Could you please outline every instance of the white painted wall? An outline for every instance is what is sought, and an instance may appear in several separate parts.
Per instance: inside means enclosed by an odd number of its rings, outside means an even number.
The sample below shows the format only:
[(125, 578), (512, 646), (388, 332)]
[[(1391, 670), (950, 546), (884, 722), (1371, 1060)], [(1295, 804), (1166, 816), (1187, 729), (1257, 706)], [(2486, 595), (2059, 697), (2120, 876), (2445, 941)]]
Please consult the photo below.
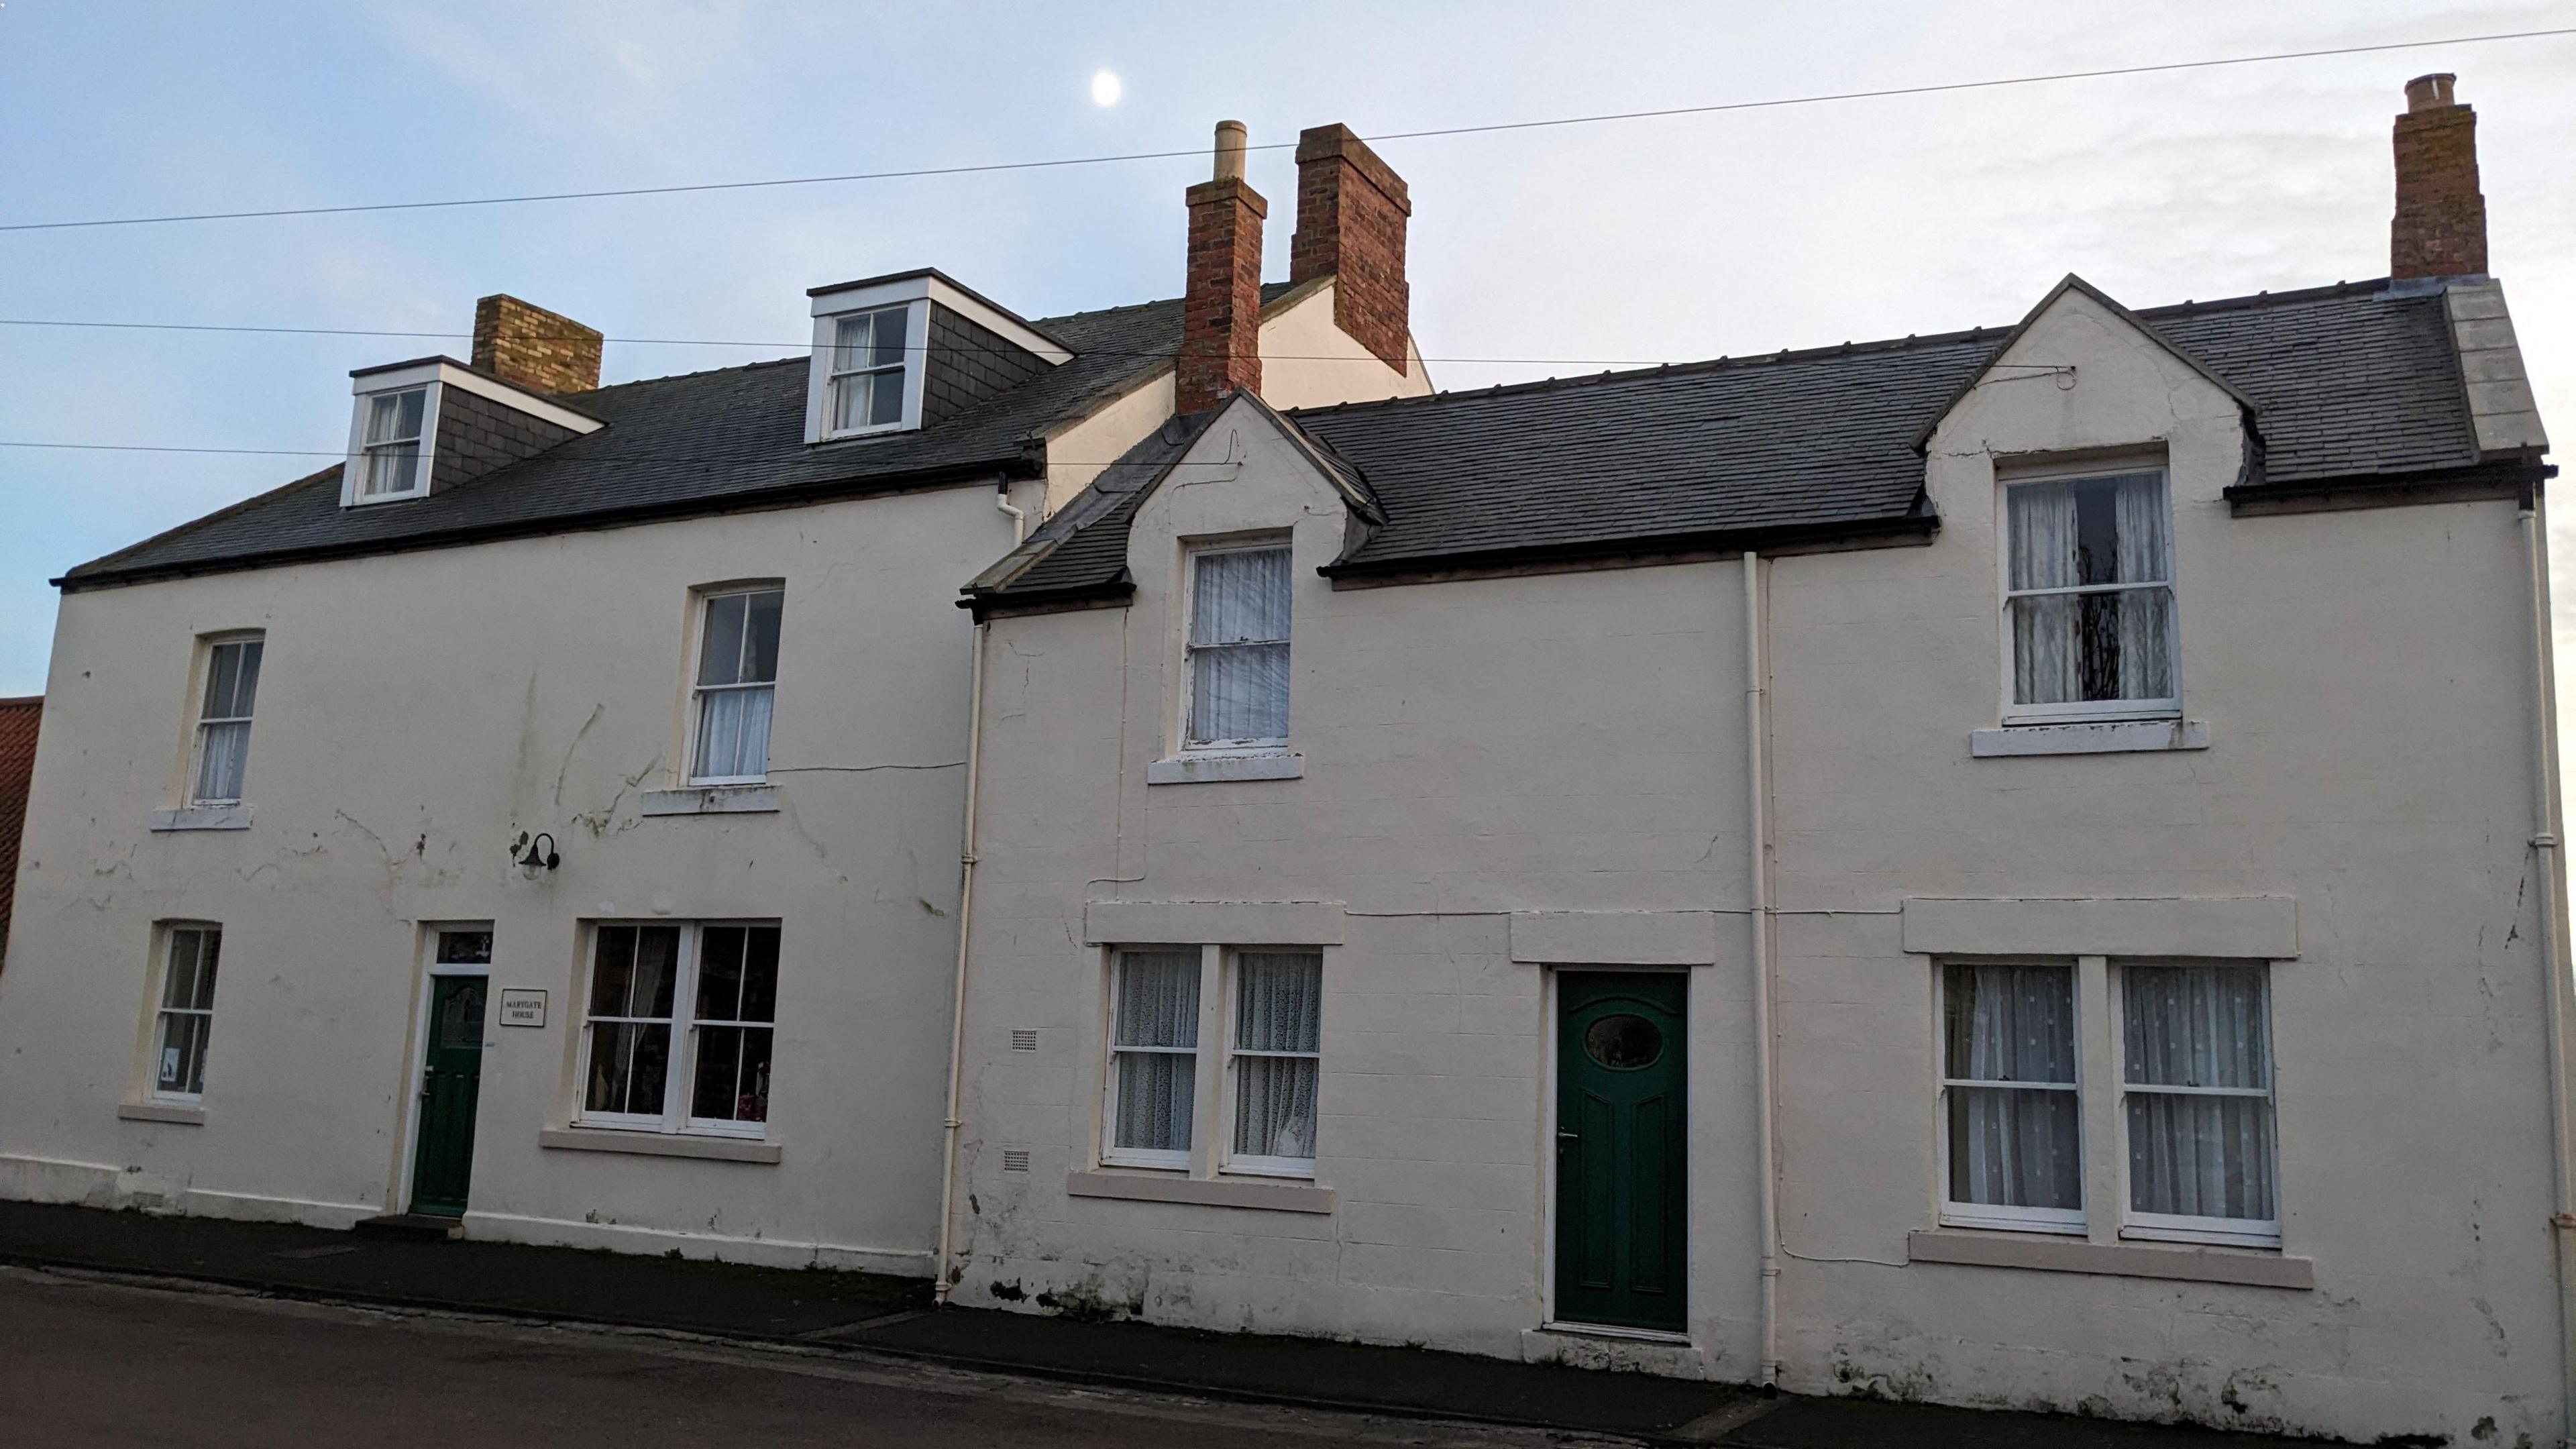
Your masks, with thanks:
[[(2080, 382), (1994, 381), (1973, 391), (1934, 438), (1927, 477), (1944, 526), (1931, 546), (1784, 558), (1770, 565), (1780, 1001), (1783, 1381), (1790, 1387), (2375, 1437), (2398, 1432), (2550, 1442), (2562, 1412), (2549, 1232), (2548, 1106), (2530, 814), (2529, 611), (2511, 502), (2236, 519), (2220, 497), (2241, 463), (2236, 403), (2080, 294), (2070, 294), (2007, 359), (2077, 365)], [(1335, 1335), (1747, 1379), (1758, 1357), (1740, 566), (1725, 562), (1335, 592), (1313, 573), (1342, 543), (1339, 500), (1241, 411), (1200, 441), (1191, 461), (1243, 464), (1182, 469), (1136, 520), (1132, 606), (993, 623), (958, 1216), (965, 1302), (1106, 1302), (1168, 1323)], [(2191, 899), (2277, 895), (2296, 902), (2296, 955), (2272, 966), (2285, 1256), (2314, 1262), (2312, 1291), (1908, 1261), (1907, 1233), (1936, 1227), (1939, 1197), (1934, 958), (1905, 950), (1903, 903), (1919, 897), (2159, 897), (2150, 932), (2219, 940), (2263, 914)], [(1066, 1172), (1094, 1167), (1104, 1055), (1104, 953), (1084, 943), (1084, 902), (1342, 902), (1345, 940), (1326, 950), (1318, 1181), (1336, 1194), (1326, 1215), (1067, 1195)], [(2209, 728), (2206, 751), (1973, 760), (1969, 733), (1996, 726), (2001, 690), (1994, 456), (2161, 442), (2171, 458), (2186, 714)], [(1630, 1347), (1546, 1332), (1549, 1002), (1543, 958), (1664, 959), (1696, 932), (1715, 942), (1693, 988), (1691, 1345)], [(1303, 779), (1145, 785), (1145, 767), (1169, 749), (1180, 656), (1172, 591), (1184, 538), (1293, 530), (1298, 578), (1291, 726)], [(1530, 929), (1520, 952), (1512, 912), (1676, 912)], [(2116, 1239), (2116, 1203), (2095, 1202), (2096, 1235)], [(1032, 1152), (1027, 1175), (1000, 1170), (1005, 1146)], [(1034, 1027), (1038, 1053), (1008, 1052), (1009, 1030)]]

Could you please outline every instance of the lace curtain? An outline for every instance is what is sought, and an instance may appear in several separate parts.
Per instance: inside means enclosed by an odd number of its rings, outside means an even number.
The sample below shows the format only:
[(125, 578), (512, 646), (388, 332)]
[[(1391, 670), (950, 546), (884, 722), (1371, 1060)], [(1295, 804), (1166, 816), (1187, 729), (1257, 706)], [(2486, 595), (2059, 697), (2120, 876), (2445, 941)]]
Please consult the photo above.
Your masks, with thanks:
[(1320, 1018), (1320, 955), (1316, 953), (1246, 953), (1240, 956), (1235, 1038), (1237, 1108), (1233, 1150), (1239, 1155), (1311, 1160), (1314, 1154)]
[(1191, 1147), (1201, 970), (1197, 951), (1122, 952), (1112, 1026), (1117, 1085), (1111, 1140), (1112, 1147), (1156, 1151), (1187, 1152)]
[[(2113, 478), (2015, 485), (2007, 489), (2008, 570), (2014, 657), (2014, 700), (2022, 704), (2171, 699), (2173, 695), (2170, 513), (2162, 473), (2144, 473)], [(2129, 585), (2088, 593), (2030, 593), (2036, 591)]]
[(1192, 683), (1189, 743), (1284, 740), (1287, 736), (1290, 617), (1290, 550), (1284, 547), (1200, 553), (1195, 556), (1189, 640)]
[[(1951, 965), (1945, 971), (1945, 1069), (1949, 1132), (1949, 1197), (1953, 1202), (2026, 1208), (2075, 1209), (2081, 1208), (2080, 1106), (2076, 1090), (2073, 973), (2066, 967)], [(2065, 1084), (2064, 1088), (2009, 1085), (2026, 1083)]]
[(2260, 969), (2240, 967), (2128, 967), (2123, 974), (2126, 1104), (2132, 1210), (2143, 1213), (2265, 1221), (2277, 1218), (2266, 977)]

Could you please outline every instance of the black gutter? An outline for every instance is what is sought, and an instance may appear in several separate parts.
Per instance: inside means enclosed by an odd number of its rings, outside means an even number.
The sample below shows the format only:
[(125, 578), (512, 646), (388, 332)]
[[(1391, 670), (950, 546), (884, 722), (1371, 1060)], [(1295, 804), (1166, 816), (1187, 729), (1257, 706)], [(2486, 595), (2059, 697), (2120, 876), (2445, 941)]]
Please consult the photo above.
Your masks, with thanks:
[(2233, 513), (2272, 504), (2329, 504), (2342, 500), (2390, 502), (2414, 492), (2429, 495), (2425, 501), (2440, 501), (2440, 497), (2483, 497), (2528, 496), (2559, 471), (2536, 455), (2453, 467), (2234, 484), (2222, 492)]
[(972, 610), (976, 621), (981, 623), (995, 610), (1036, 613), (1071, 607), (1085, 607), (1123, 603), (1132, 598), (1136, 588), (1132, 575), (1122, 567), (1118, 575), (1101, 581), (1025, 591), (995, 590), (972, 592), (956, 601), (956, 607)]
[(1714, 529), (1677, 534), (1531, 545), (1446, 554), (1405, 556), (1358, 561), (1340, 560), (1318, 567), (1318, 574), (1334, 580), (1380, 579), (1467, 571), (1480, 572), (1625, 559), (1651, 560), (1678, 554), (1773, 552), (1845, 542), (1867, 545), (1912, 537), (1927, 541), (1939, 530), (1939, 516), (1928, 512), (1881, 519)]
[(395, 537), (342, 541), (305, 547), (62, 576), (48, 581), (68, 594), (90, 589), (332, 560), (409, 552), (742, 512), (763, 511), (850, 498), (991, 481), (997, 472), (1021, 478), (1043, 476), (1043, 455), (1023, 452), (1001, 458), (956, 464), (944, 463), (905, 471), (793, 484), (746, 492), (699, 496), (553, 517), (457, 527)]

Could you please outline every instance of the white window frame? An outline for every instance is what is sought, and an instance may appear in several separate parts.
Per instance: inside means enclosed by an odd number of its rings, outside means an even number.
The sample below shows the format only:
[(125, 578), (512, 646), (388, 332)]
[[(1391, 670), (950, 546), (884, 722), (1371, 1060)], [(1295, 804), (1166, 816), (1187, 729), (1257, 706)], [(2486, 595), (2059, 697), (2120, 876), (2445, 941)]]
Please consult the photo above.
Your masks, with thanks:
[[(2079, 464), (2014, 469), (1997, 477), (1995, 528), (1999, 597), (2000, 718), (2005, 725), (2036, 725), (2175, 718), (2182, 714), (2181, 614), (2179, 553), (2172, 472), (2161, 455), (2128, 459), (2095, 459)], [(2167, 653), (2174, 695), (2165, 699), (2082, 701), (2024, 705), (2015, 699), (2014, 601), (2021, 598), (2138, 592), (2159, 588), (2166, 590), (2171, 601), (2167, 619)], [(2168, 537), (2172, 544), (2164, 581), (2019, 590), (2013, 588), (2010, 490), (2020, 487), (2132, 476), (2157, 473), (2162, 480)]]
[[(578, 1000), (581, 1012), (571, 1120), (576, 1127), (682, 1135), (766, 1139), (768, 1123), (701, 1118), (690, 1115), (701, 1027), (767, 1026), (772, 1032), (772, 1090), (774, 1095), (778, 1022), (750, 1023), (695, 1016), (701, 939), (707, 928), (779, 928), (776, 919), (712, 919), (695, 921), (608, 919), (591, 922)], [(617, 928), (676, 928), (679, 933), (674, 965), (672, 1015), (668, 1018), (593, 1015), (590, 1011), (602, 929)], [(672, 1033), (665, 1078), (663, 1110), (658, 1113), (599, 1112), (586, 1107), (595, 1023), (665, 1024)], [(784, 976), (784, 932), (779, 973)]]
[(211, 727), (240, 725), (246, 737), (254, 729), (258, 684), (254, 684), (252, 714), (211, 716), (206, 713), (207, 696), (213, 685), (219, 651), (229, 647), (259, 645), (262, 679), (265, 675), (265, 631), (239, 631), (200, 637), (199, 668), (193, 700), (193, 719), (187, 756), (184, 798), (189, 808), (221, 808), (241, 805), (246, 797), (247, 771), (247, 740), (238, 794), (226, 798), (199, 794), (204, 779), (205, 757)]
[[(898, 374), (902, 381), (901, 393), (909, 394), (914, 377), (926, 371), (915, 365), (914, 358), (926, 351), (926, 341), (917, 341), (927, 309), (900, 303), (839, 313), (831, 318), (833, 338), (824, 351), (824, 429), (826, 439), (849, 438), (903, 429), (915, 414), (909, 396), (901, 397), (894, 420), (837, 428), (832, 421), (841, 412), (841, 392), (851, 379), (864, 379), (872, 395), (875, 377), (888, 373)], [(899, 313), (903, 316), (906, 340), (902, 355), (894, 363), (851, 365), (837, 337), (841, 324), (857, 318)]]
[[(353, 453), (357, 475), (352, 485), (351, 499), (356, 504), (370, 504), (418, 497), (427, 494), (439, 390), (434, 382), (367, 393), (359, 397)], [(416, 393), (422, 396), (422, 414), (418, 432), (406, 437), (371, 440), (367, 434), (377, 404)], [(413, 451), (413, 467), (410, 486), (400, 489), (371, 489), (379, 454), (406, 447)]]
[[(813, 351), (808, 403), (808, 442), (817, 444), (851, 441), (917, 429), (921, 426), (925, 394), (930, 302), (927, 290), (913, 296), (865, 295), (833, 299), (832, 311), (821, 310), (824, 299), (819, 299), (813, 319)], [(895, 421), (844, 429), (834, 427), (835, 382), (839, 377), (885, 370), (872, 367), (845, 370), (838, 367), (838, 325), (841, 318), (890, 310), (904, 310), (906, 331), (900, 413)]]
[[(202, 1106), (204, 1080), (210, 1055), (213, 990), (208, 989), (204, 1007), (175, 1007), (168, 1004), (174, 958), (182, 937), (210, 937), (219, 963), (223, 929), (218, 923), (194, 921), (174, 921), (162, 923), (159, 956), (152, 979), (145, 1068), (145, 1090), (148, 1100), (187, 1106)], [(198, 1043), (198, 1088), (192, 1091), (172, 1091), (160, 1087), (160, 1062), (166, 1047), (166, 1022), (173, 1016), (200, 1018), (206, 1023), (205, 1038)]]
[[(1196, 657), (1201, 651), (1277, 646), (1287, 648), (1289, 661), (1284, 684), (1293, 711), (1295, 655), (1295, 577), (1292, 539), (1284, 535), (1189, 544), (1184, 551), (1179, 596), (1180, 644), (1178, 756), (1188, 758), (1229, 758), (1273, 756), (1287, 752), (1294, 731), (1293, 712), (1290, 716), (1290, 733), (1272, 737), (1198, 741), (1192, 736), (1195, 705)], [(1290, 554), (1289, 574), (1289, 636), (1275, 640), (1246, 640), (1213, 645), (1193, 645), (1197, 600), (1196, 580), (1200, 561), (1211, 556), (1272, 551)]]
[[(2273, 996), (2269, 963), (2257, 961), (2175, 960), (2138, 960), (2115, 962), (2110, 970), (2115, 996), (2110, 1008), (2114, 1040), (2120, 1044), (2116, 1075), (2118, 1090), (2114, 1111), (2121, 1168), (2121, 1238), (2275, 1249), (2281, 1247), (2281, 1202), (2283, 1195), (2279, 1158), (2278, 1059), (2274, 1049)], [(2264, 1220), (2139, 1212), (2130, 1206), (2129, 1098), (2132, 1094), (2225, 1096), (2263, 1100), (2270, 1109), (2272, 1160), (2269, 1165), (2275, 1217)], [(2126, 984), (2130, 970), (2182, 965), (2257, 972), (2261, 988), (2263, 1044), (2267, 1085), (2264, 1089), (2202, 1088), (2131, 1083), (2128, 1078), (2126, 1019)]]
[[(768, 681), (743, 681), (713, 685), (700, 683), (712, 606), (720, 599), (777, 592), (781, 597), (781, 654), (783, 662), (783, 625), (785, 584), (782, 579), (710, 587), (698, 590), (693, 615), (693, 634), (687, 675), (690, 691), (683, 777), (691, 787), (751, 785), (767, 783), (769, 751), (764, 749), (762, 770), (753, 774), (703, 775), (696, 772), (704, 746), (711, 695), (765, 691), (771, 695), (770, 744), (775, 745), (777, 669)], [(745, 634), (741, 647), (747, 647), (749, 636), (749, 607), (746, 603)]]
[[(2086, 1158), (2092, 1127), (2085, 1105), (2084, 1001), (2082, 973), (2073, 959), (2031, 958), (1934, 958), (1934, 1023), (1935, 1070), (1939, 1086), (1936, 1096), (1940, 1212), (1939, 1221), (1943, 1226), (2085, 1236), (2093, 1191), (2087, 1175), (2078, 1175), (2080, 1205), (2072, 1210), (1958, 1202), (1950, 1197), (1952, 1174), (1950, 1092), (1954, 1087), (2059, 1090), (2073, 1094), (2078, 1104), (2079, 1164)], [(2075, 1081), (2063, 1083), (2013, 1082), (1951, 1077), (1947, 1054), (1948, 968), (1954, 965), (2063, 969), (2068, 978)]]
[[(1200, 1178), (1251, 1177), (1313, 1181), (1317, 1158), (1286, 1158), (1232, 1152), (1238, 1060), (1247, 1057), (1304, 1056), (1318, 1061), (1317, 1153), (1320, 1158), (1321, 1037), (1314, 1054), (1238, 1050), (1234, 1036), (1241, 955), (1279, 953), (1324, 955), (1329, 948), (1311, 944), (1219, 946), (1206, 944), (1133, 942), (1105, 948), (1102, 1037), (1104, 1074), (1099, 1125), (1099, 1161), (1102, 1166), (1163, 1171)], [(1168, 954), (1196, 952), (1200, 962), (1199, 1013), (1194, 1047), (1187, 1048), (1121, 1047), (1116, 1040), (1116, 999), (1124, 955), (1129, 952)], [(1118, 1056), (1129, 1053), (1184, 1055), (1195, 1059), (1189, 1150), (1123, 1148), (1115, 1145), (1119, 1085)]]

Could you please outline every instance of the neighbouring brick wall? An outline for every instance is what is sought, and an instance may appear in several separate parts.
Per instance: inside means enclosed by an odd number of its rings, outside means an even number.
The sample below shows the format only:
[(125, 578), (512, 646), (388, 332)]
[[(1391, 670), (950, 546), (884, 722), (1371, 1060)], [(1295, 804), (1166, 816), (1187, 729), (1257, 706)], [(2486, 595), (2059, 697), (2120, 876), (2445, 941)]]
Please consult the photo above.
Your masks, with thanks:
[(543, 395), (594, 391), (599, 384), (603, 334), (571, 319), (502, 293), (478, 299), (470, 360), (476, 368)]
[(1296, 154), (1299, 171), (1297, 227), (1292, 239), (1291, 282), (1329, 275), (1336, 276), (1335, 319), (1341, 329), (1399, 372), (1407, 366), (1409, 347), (1409, 287), (1406, 270), (1406, 234), (1410, 209), (1408, 186), (1346, 126), (1337, 124), (1302, 131)]
[(42, 706), (41, 697), (0, 700), (0, 964), (5, 964), (9, 927)]
[(2407, 86), (2409, 110), (2396, 118), (2393, 129), (2396, 181), (2396, 206), (2391, 235), (2391, 275), (2398, 278), (2474, 275), (2487, 272), (2486, 216), (2477, 167), (2474, 112), (2469, 106), (2453, 103), (2449, 74), (2420, 77)]
[(451, 383), (441, 389), (430, 478), (433, 491), (456, 485), (538, 453), (576, 436), (571, 430), (527, 414)]
[(1048, 365), (1043, 359), (980, 324), (933, 301), (930, 307), (924, 382), (923, 425), (936, 424), (1047, 370)]
[(1237, 391), (1258, 391), (1261, 379), (1259, 343), (1262, 234), (1267, 202), (1238, 177), (1203, 182), (1188, 189), (1189, 230), (1182, 345), (1177, 365), (1176, 410), (1185, 413), (1207, 409)]

